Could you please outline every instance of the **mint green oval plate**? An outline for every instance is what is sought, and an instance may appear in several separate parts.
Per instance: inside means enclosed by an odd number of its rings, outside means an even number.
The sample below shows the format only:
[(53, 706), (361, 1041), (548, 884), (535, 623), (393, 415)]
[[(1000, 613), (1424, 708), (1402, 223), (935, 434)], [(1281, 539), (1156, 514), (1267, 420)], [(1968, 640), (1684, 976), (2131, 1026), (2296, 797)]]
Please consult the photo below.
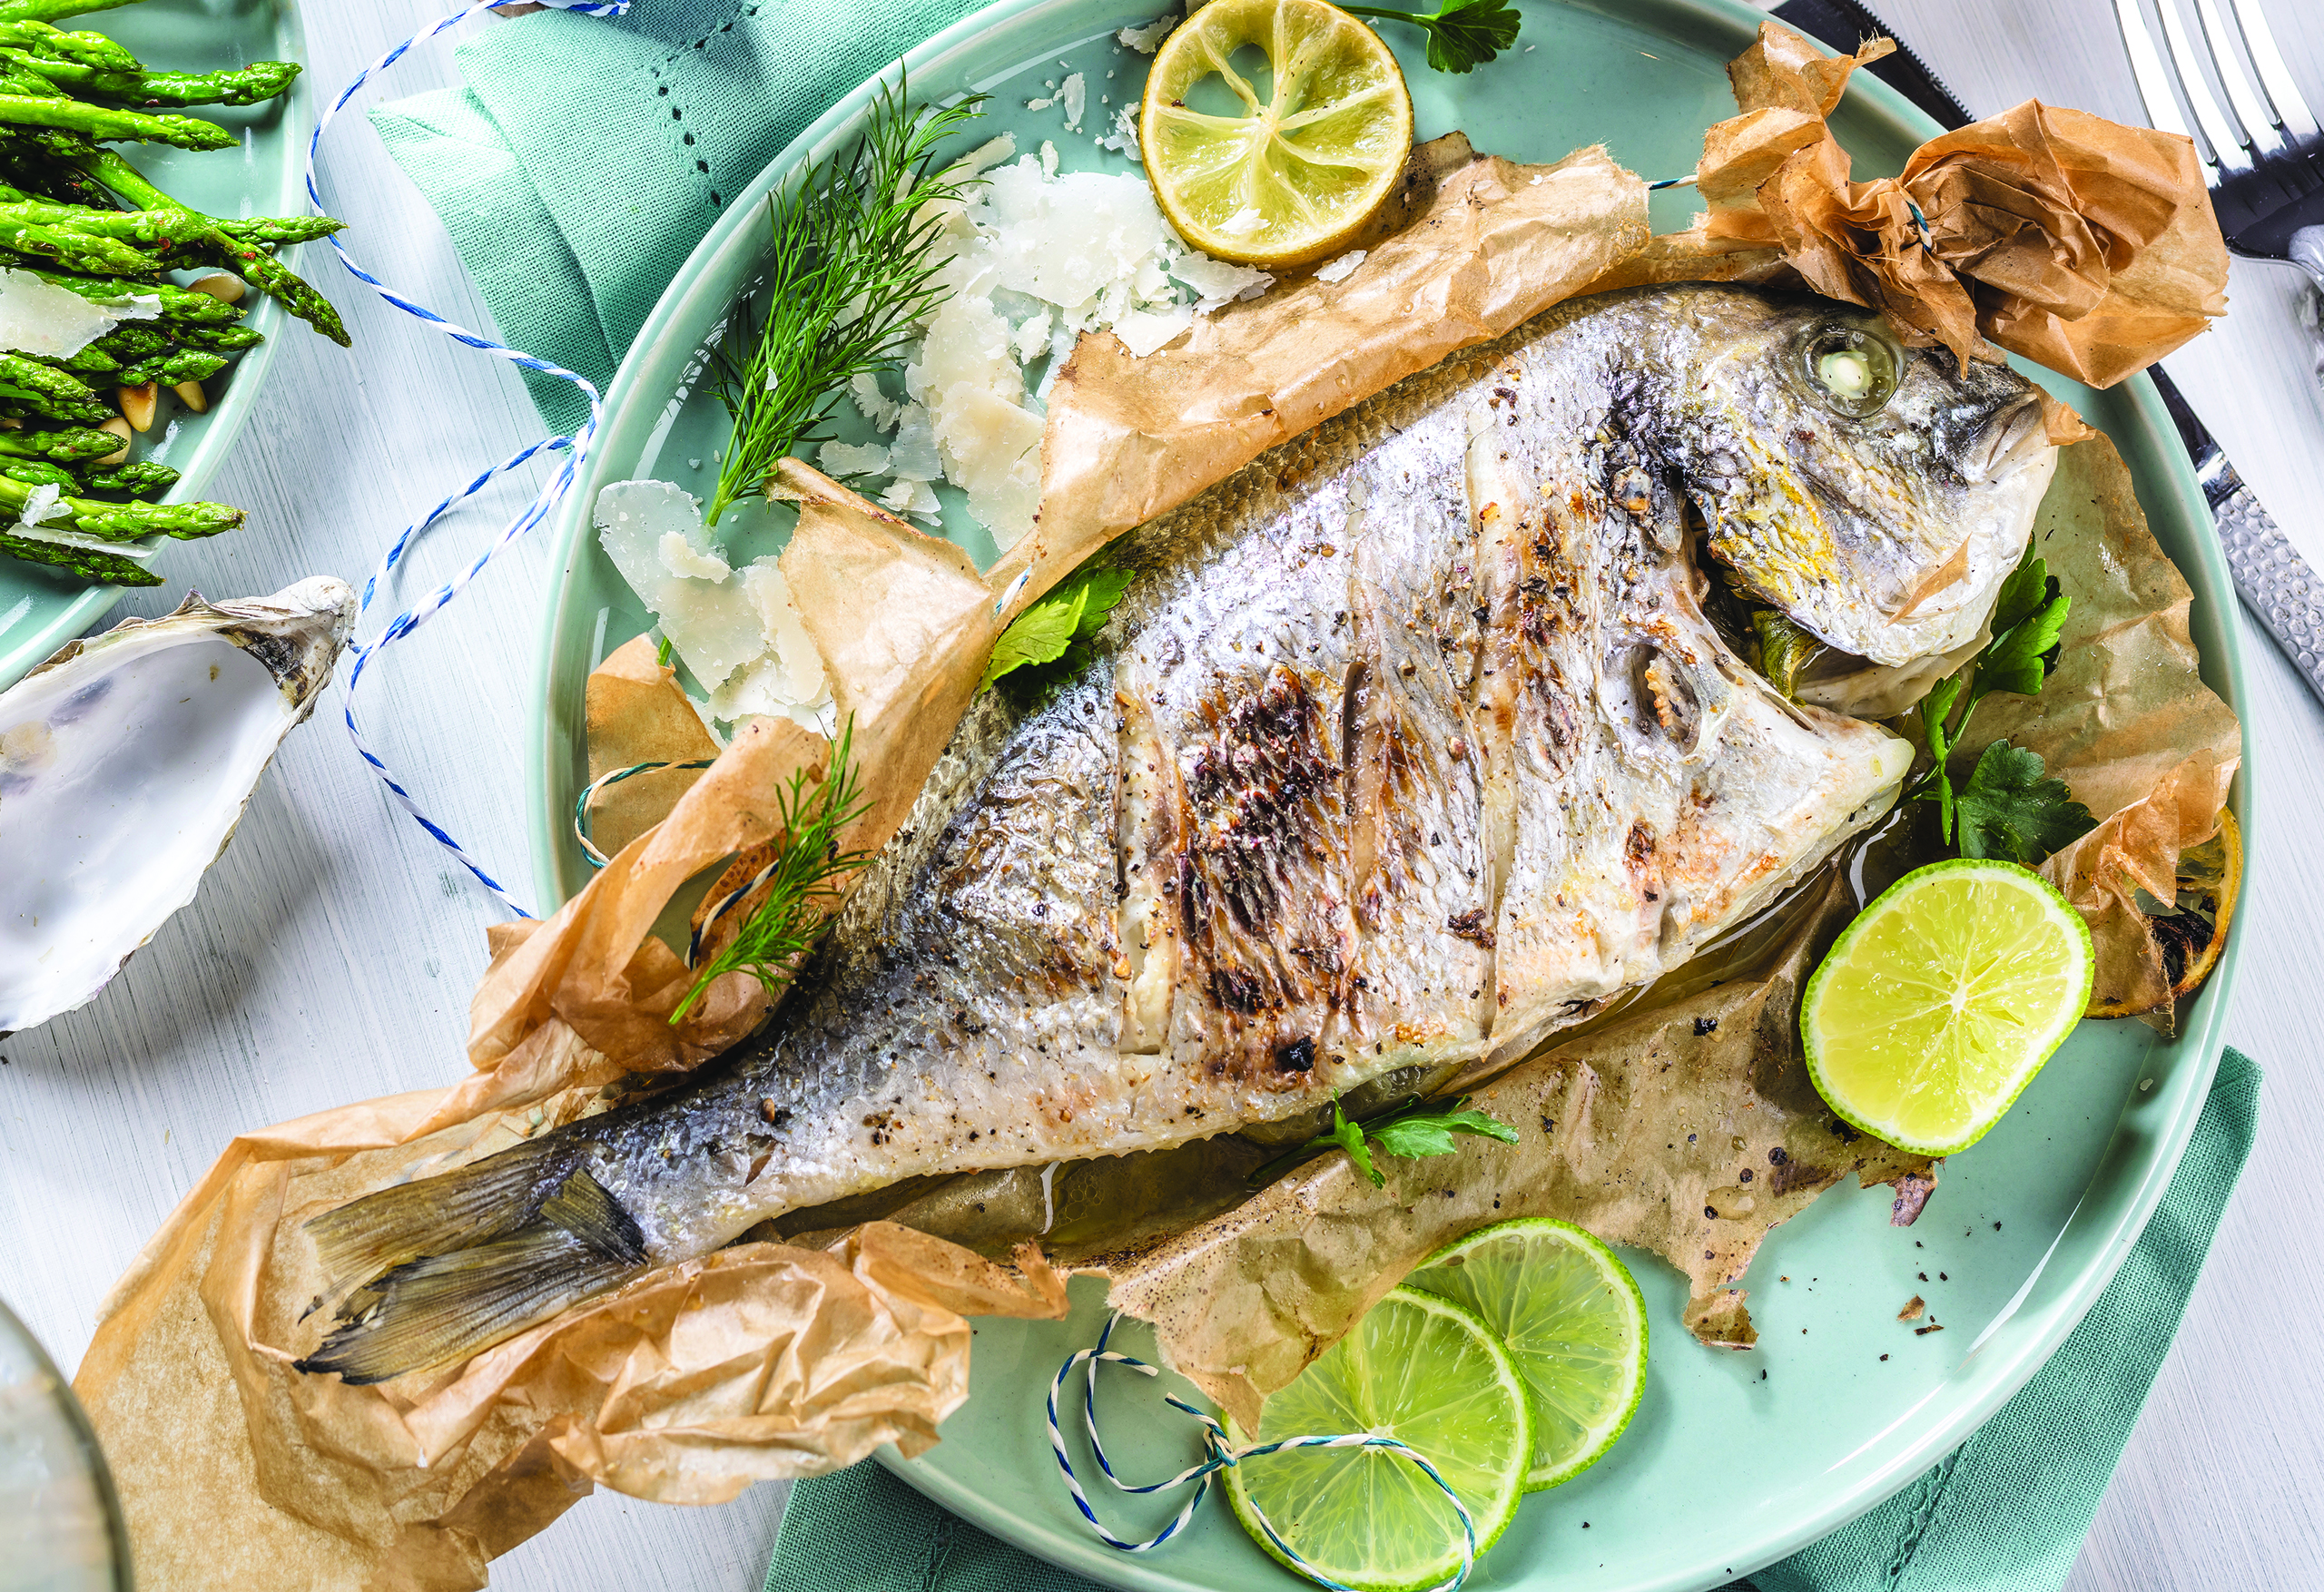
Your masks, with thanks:
[[(191, 106), (188, 112), (240, 133), (241, 147), (196, 153), (152, 143), (119, 147), (162, 189), (196, 208), (225, 216), (300, 213), (306, 207), (302, 188), (303, 136), (314, 123), (313, 87), (302, 73), (289, 93), (256, 106)], [(296, 0), (145, 0), (140, 4), (59, 24), (104, 33), (157, 68), (200, 73), (261, 59), (305, 61), (304, 36)], [(244, 322), (267, 337), (210, 383), (212, 408), (197, 416), (165, 394), (161, 436), (149, 433), (138, 455), (174, 466), (182, 473), (165, 500), (184, 501), (201, 497), (245, 424), (281, 336), (311, 334), (271, 300), (258, 294)], [(123, 590), (0, 556), (0, 689), (13, 683), (67, 641), (87, 631), (117, 604)], [(158, 573), (170, 573), (166, 550), (153, 564)]]
[[(2040, 1368), (2107, 1283), (2161, 1197), (2206, 1097), (2236, 972), (2234, 943), (2173, 1042), (2132, 1022), (2084, 1023), (1999, 1127), (1953, 1161), (1917, 1226), (1889, 1228), (1889, 1191), (1836, 1189), (1770, 1236), (1746, 1280), (1760, 1344), (1748, 1354), (1701, 1349), (1678, 1325), (1686, 1289), (1651, 1255), (1629, 1255), (1653, 1316), (1655, 1349), (1640, 1410), (1616, 1450), (1572, 1484), (1529, 1498), (1472, 1583), (1474, 1587), (1670, 1592), (1715, 1587), (1792, 1551), (1879, 1502), (1931, 1467)], [(842, 145), (866, 105), (869, 89), (852, 94), (806, 131), (711, 231), (663, 298), (612, 387), (606, 429), (561, 521), (562, 578), (547, 612), (530, 793), (541, 894), (562, 900), (587, 877), (568, 820), (584, 771), (583, 693), (587, 670), (648, 621), (587, 533), (596, 486), (644, 475), (705, 490), (725, 427), (699, 384), (699, 350), (759, 265), (765, 192), (800, 160)], [(1462, 78), (1427, 72), (1406, 30), (1388, 28), (1413, 89), (1422, 137), (1462, 128), (1482, 150), (1541, 161), (1597, 141), (1649, 178), (1691, 171), (1703, 128), (1732, 112), (1723, 64), (1752, 40), (1759, 15), (1728, 0), (1608, 0), (1600, 5), (1528, 2), (1519, 52)], [(924, 1457), (886, 1461), (911, 1484), (989, 1531), (1105, 1584), (1183, 1592), (1303, 1586), (1254, 1546), (1216, 1499), (1160, 1551), (1134, 1558), (1104, 1548), (1077, 1514), (1052, 1461), (1041, 1403), (1050, 1377), (1102, 1324), (1100, 1290), (1083, 1280), (1066, 1322), (977, 1322), (970, 1396)], [(916, 98), (991, 91), (991, 130), (1017, 131), (1021, 150), (1054, 138), (1069, 167), (1128, 169), (1091, 138), (1142, 84), (1146, 58), (1116, 49), (1111, 34), (1160, 11), (1121, 0), (1003, 0), (930, 42), (907, 61)], [(2194, 586), (2193, 628), (2211, 684), (2232, 704), (2242, 697), (2231, 589), (2185, 456), (2144, 378), (2103, 393), (2046, 379), (2122, 447), (2159, 537)], [(1166, 1385), (1117, 1371), (1099, 1397), (1118, 1470), (1133, 1481), (1173, 1474), (1199, 1456), (1194, 1426), (1159, 1403)], [(1893, 172), (1935, 127), (1886, 86), (1859, 74), (1835, 122), (1864, 173)], [(1092, 1498), (1120, 1536), (1150, 1536), (1179, 1499), (1126, 1499), (1084, 1464)], [(1023, 108), (1071, 69), (1087, 73), (1092, 103), (1078, 138), (1062, 133), (1062, 111)], [(1916, 1292), (1945, 1331), (1917, 1336), (1895, 1316)], [(991, 550), (953, 502), (944, 523), (980, 559)], [(1657, 229), (1684, 225), (1689, 198), (1660, 195)], [(2256, 836), (2246, 781), (2236, 797), (2247, 837)]]

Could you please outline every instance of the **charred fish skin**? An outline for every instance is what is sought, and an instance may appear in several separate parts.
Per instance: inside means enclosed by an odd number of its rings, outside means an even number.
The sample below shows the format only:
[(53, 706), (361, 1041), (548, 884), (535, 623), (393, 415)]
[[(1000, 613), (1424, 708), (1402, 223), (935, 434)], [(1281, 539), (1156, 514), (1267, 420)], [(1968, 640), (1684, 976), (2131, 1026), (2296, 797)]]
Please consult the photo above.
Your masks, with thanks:
[[(675, 1092), (569, 1125), (523, 1148), (542, 1162), (525, 1185), (596, 1215), (590, 1277), (701, 1255), (766, 1217), (925, 1175), (1150, 1149), (1296, 1114), (1399, 1067), (1449, 1071), (1516, 1059), (1616, 993), (1658, 977), (1807, 872), (1894, 801), (1910, 751), (1878, 727), (1785, 701), (1728, 650), (1703, 614), (1688, 509), (1741, 579), (1821, 635), (1914, 648), (1977, 626), (2025, 537), (2049, 461), (2021, 444), (2030, 390), (2018, 378), (1899, 353), (1890, 404), (1859, 414), (1826, 400), (1801, 350), (1866, 322), (1851, 310), (1696, 286), (1581, 300), (1357, 407), (1132, 535), (1126, 560), (1141, 574), (1104, 637), (1111, 652), (1052, 702), (1019, 719), (988, 698), (962, 727), (902, 834), (871, 870), (816, 963), (767, 1028)], [(397, 1374), (368, 1344), (399, 1309), (390, 1269), (309, 1364), (353, 1375)], [(318, 1220), (334, 1255), (423, 1253), (368, 1199)], [(483, 1345), (448, 1324), (403, 1334), (449, 1360)], [(552, 1221), (538, 1192), (488, 1240)]]

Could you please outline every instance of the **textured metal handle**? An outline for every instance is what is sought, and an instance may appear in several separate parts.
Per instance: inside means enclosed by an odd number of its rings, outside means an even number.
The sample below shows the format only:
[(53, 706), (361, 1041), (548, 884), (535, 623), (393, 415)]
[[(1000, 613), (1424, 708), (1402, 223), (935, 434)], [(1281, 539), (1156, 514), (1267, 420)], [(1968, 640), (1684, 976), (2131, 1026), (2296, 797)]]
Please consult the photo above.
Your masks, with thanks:
[(2324, 700), (2324, 583), (2290, 543), (2223, 457), (2215, 456), (2209, 496), (2234, 583), (2245, 604), (2260, 618), (2320, 700)]
[(2301, 294), (2296, 313), (2310, 341), (2311, 369), (2320, 385), (2324, 385), (2324, 224), (2301, 228), (2292, 235), (2290, 251), (2290, 261), (2300, 268), (2310, 279)]

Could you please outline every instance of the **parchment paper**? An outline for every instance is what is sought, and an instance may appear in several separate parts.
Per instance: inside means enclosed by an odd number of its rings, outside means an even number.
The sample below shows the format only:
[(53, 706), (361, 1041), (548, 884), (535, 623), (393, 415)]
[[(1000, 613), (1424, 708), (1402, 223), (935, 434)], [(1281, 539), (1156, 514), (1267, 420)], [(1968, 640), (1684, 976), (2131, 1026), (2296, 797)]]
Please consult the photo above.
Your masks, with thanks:
[[(1063, 1292), (1038, 1253), (1019, 1250), (1010, 1268), (863, 1211), (798, 1214), (783, 1226), (822, 1247), (755, 1240), (651, 1275), (420, 1383), (358, 1389), (289, 1369), (322, 1335), (307, 1216), (396, 1180), (451, 1168), (612, 1102), (635, 1078), (692, 1066), (748, 1032), (770, 999), (745, 974), (722, 978), (681, 1026), (667, 1021), (694, 976), (650, 930), (681, 885), (724, 860), (737, 878), (781, 835), (774, 795), (795, 771), (820, 777), (832, 748), (788, 721), (753, 722), (555, 918), (500, 929), (472, 1007), (471, 1077), (451, 1088), (361, 1104), (236, 1140), (116, 1290), (76, 1384), (113, 1455), (147, 1587), (475, 1587), (487, 1564), (598, 1483), (663, 1501), (714, 1502), (756, 1479), (828, 1470), (889, 1440), (914, 1451), (965, 1392), (968, 1313), (1058, 1314)], [(1159, 1319), (1171, 1357), (1238, 1412), (1283, 1382), (1440, 1238), (1497, 1215), (1550, 1210), (1667, 1255), (1691, 1281), (1688, 1324), (1709, 1342), (1751, 1341), (1738, 1278), (1767, 1229), (1846, 1174), (1898, 1184), (1897, 1219), (1915, 1214), (1932, 1185), (1925, 1164), (1837, 1129), (1804, 1082), (1791, 1042), (1795, 990), (1840, 908), (1828, 889), (1765, 969), (1707, 988), (1683, 983), (1485, 1084), (1480, 1104), (1530, 1130), (1518, 1147), (1465, 1140), (1456, 1158), (1397, 1165), (1379, 1194), (1331, 1157), (1238, 1204), (1253, 1150), (1226, 1141), (1174, 1165), (1069, 1180), (1093, 1213), (1078, 1245), (1133, 1310)], [(1307, 281), (1226, 311), (1145, 362), (1087, 338), (1054, 392), (1045, 443), (1043, 522), (989, 578), (961, 555), (793, 460), (779, 482), (802, 512), (782, 567), (851, 731), (871, 807), (842, 843), (871, 850), (891, 837), (965, 708), (1003, 621), (1118, 532), (1189, 497), (1270, 446), (1603, 277), (1647, 243), (1640, 184), (1593, 149), (1547, 168), (1519, 167), (1445, 141), (1417, 152), (1399, 223), (1335, 289)], [(2154, 673), (2092, 686), (2050, 744), (2078, 791), (2107, 791), (2109, 826), (2057, 863), (2104, 933), (2128, 878), (2159, 877), (2217, 805), (2233, 724), (2209, 712), (2166, 725), (2159, 704), (2189, 689), (2183, 597), (2132, 539), (2089, 556), (2132, 571), (2108, 599), (2076, 589), (2076, 621), (2113, 614)], [(1777, 173), (1821, 159), (1821, 116), (1846, 70), (1773, 54), (1754, 137), (1792, 141)], [(958, 1181), (896, 1191), (891, 1215), (944, 1226), (996, 1254), (1012, 1240), (1010, 1206), (961, 1199)], [(1718, 257), (1712, 276), (1776, 270), (1775, 240), (1659, 240), (1639, 269), (1674, 272), (1695, 252)], [(2079, 328), (2121, 300), (2172, 314), (2172, 277), (2148, 290), (2106, 238), (2104, 293), (2081, 318), (2061, 287), (2043, 313)], [(2075, 213), (2134, 218), (2165, 241), (2193, 223), (2138, 209), (2136, 182)], [(624, 656), (600, 685), (664, 715), (665, 684)], [(2083, 149), (2093, 133), (2050, 115), (2036, 124), (2052, 145)], [(1889, 278), (1829, 250), (1855, 282), (1889, 292)], [(2091, 467), (2092, 502), (2120, 506), (2102, 469)], [(605, 723), (604, 767), (633, 753)], [(2129, 344), (2112, 334), (2085, 348), (2101, 363)], [(2023, 336), (2076, 337), (2021, 314)], [(669, 731), (615, 718), (641, 745)], [(2024, 263), (2000, 241), (1980, 257)]]
[(1912, 342), (1945, 344), (1957, 359), (1994, 358), (1984, 340), (2104, 388), (2175, 349), (2226, 311), (2227, 254), (2190, 140), (2031, 101), (1923, 144), (1897, 179), (1851, 182), (1849, 157), (1825, 123), (1853, 69), (1891, 52), (1891, 41), (1870, 39), (1851, 57), (1830, 58), (1798, 34), (1767, 21), (1757, 44), (1728, 68), (1740, 114), (1708, 130), (1697, 182), (1708, 210), (1689, 232), (1659, 241), (1652, 260), (1625, 266), (1626, 280), (1727, 280), (1735, 254), (1772, 248), (1817, 292), (1882, 310)]

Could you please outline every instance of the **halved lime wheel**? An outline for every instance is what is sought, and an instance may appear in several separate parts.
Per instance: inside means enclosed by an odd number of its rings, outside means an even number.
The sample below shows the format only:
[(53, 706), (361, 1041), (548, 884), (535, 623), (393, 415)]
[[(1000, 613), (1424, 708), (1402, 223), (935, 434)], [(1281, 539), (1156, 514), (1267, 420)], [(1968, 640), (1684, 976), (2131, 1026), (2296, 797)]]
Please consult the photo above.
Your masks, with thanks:
[[(1256, 1435), (1227, 1428), (1236, 1445), (1302, 1435), (1371, 1433), (1396, 1438), (1427, 1459), (1470, 1511), (1480, 1555), (1501, 1535), (1521, 1498), (1533, 1445), (1529, 1396), (1512, 1357), (1477, 1313), (1442, 1296), (1400, 1288), (1390, 1292), (1294, 1382), (1268, 1399)], [(1444, 1495), (1409, 1459), (1381, 1448), (1296, 1449), (1246, 1459), (1226, 1472), (1227, 1496), (1239, 1519), (1270, 1555), (1299, 1570), (1259, 1526), (1255, 1507), (1313, 1572), (1363, 1592), (1408, 1592), (1443, 1581), (1459, 1565), (1464, 1543), (1459, 1516)]]
[(1644, 1388), (1648, 1354), (1648, 1326), (1642, 1296), (1628, 1271), (1607, 1245), (1581, 1228), (1552, 1218), (1513, 1220), (1480, 1230), (1437, 1252), (1407, 1279), (1404, 1286), (1450, 1298), (1475, 1312), (1499, 1335), (1529, 1389), (1534, 1422), (1534, 1448), (1525, 1483), (1529, 1491), (1554, 1487), (1582, 1472), (1610, 1450), (1634, 1414)]
[(1341, 251), (1389, 197), (1412, 151), (1412, 102), (1394, 56), (1370, 27), (1323, 0), (1209, 0), (1176, 29), (1159, 49), (1147, 77), (1139, 122), (1141, 157), (1160, 208), (1187, 243), (1220, 260), (1278, 268), (1318, 261)]
[(2084, 920), (2053, 887), (2032, 870), (2004, 861), (1963, 860), (1932, 864), (1905, 876), (1874, 902), (1844, 931), (1809, 981), (1802, 1007), (1802, 1034), (1810, 1076), (1838, 1116), (1896, 1147), (1930, 1156), (1953, 1154), (1973, 1145), (2005, 1112), (2086, 1011), (2093, 977), (2093, 946)]

